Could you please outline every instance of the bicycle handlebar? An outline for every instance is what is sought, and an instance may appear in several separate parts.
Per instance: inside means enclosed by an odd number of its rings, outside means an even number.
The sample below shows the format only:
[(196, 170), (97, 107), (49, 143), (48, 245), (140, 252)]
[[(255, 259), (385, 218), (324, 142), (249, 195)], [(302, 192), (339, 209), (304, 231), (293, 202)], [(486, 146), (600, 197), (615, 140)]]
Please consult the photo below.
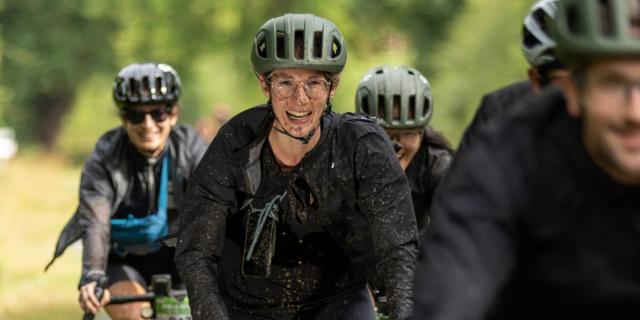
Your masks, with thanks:
[[(107, 277), (103, 276), (98, 279), (96, 286), (94, 290), (94, 293), (96, 297), (99, 302), (102, 300), (104, 293), (104, 288), (106, 287), (107, 283)], [(95, 314), (94, 314), (90, 312), (85, 312), (83, 318), (83, 320), (92, 320), (95, 318)]]
[(111, 305), (122, 304), (133, 302), (151, 302), (155, 299), (156, 295), (153, 293), (145, 293), (147, 294), (135, 295), (123, 295), (113, 296), (107, 304), (107, 305)]
[[(159, 274), (152, 277), (152, 283), (153, 291), (144, 294), (136, 295), (123, 295), (111, 296), (110, 300), (106, 305), (114, 305), (135, 302), (150, 302), (153, 304), (156, 298), (166, 296), (181, 299), (187, 296), (187, 290), (173, 290), (171, 286), (171, 277), (167, 274)], [(103, 276), (98, 279), (94, 292), (99, 301), (102, 300), (107, 283), (107, 276)], [(82, 320), (93, 320), (96, 315), (86, 311)]]

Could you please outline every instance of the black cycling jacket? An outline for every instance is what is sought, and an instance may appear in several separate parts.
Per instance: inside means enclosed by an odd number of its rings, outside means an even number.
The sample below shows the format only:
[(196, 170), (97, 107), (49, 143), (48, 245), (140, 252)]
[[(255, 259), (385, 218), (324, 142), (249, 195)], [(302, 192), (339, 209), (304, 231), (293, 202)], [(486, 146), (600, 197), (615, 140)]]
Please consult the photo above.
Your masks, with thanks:
[[(452, 151), (446, 147), (434, 144), (432, 139), (436, 133), (433, 129), (429, 128), (425, 132), (419, 149), (409, 164), (405, 171), (408, 178), (412, 196), (412, 201), (417, 220), (418, 229), (421, 234), (428, 223), (430, 214), (430, 210), (434, 194), (439, 183), (446, 172), (452, 160)], [(438, 136), (438, 139), (444, 141), (444, 138)]]
[(472, 121), (465, 131), (460, 143), (458, 151), (465, 149), (470, 144), (473, 142), (481, 127), (488, 125), (491, 121), (503, 117), (507, 114), (515, 109), (517, 105), (523, 105), (526, 101), (535, 95), (529, 80), (514, 83), (487, 94), (483, 97), (474, 117)]
[(418, 264), (415, 281), (415, 319), (637, 319), (640, 315), (640, 197), (640, 187), (623, 186), (617, 183), (592, 161), (582, 142), (581, 121), (567, 115), (563, 94), (555, 88), (541, 94), (518, 112), (481, 130), (473, 144), (456, 158), (437, 192), (433, 207), (433, 219)]
[[(229, 121), (215, 138), (193, 176), (182, 208), (179, 239), (176, 252), (176, 264), (188, 290), (194, 319), (227, 319), (226, 307), (269, 317), (283, 313), (295, 316), (297, 312), (320, 305), (335, 297), (363, 287), (367, 277), (379, 280), (379, 287), (386, 287), (392, 319), (404, 319), (411, 310), (412, 282), (416, 252), (417, 232), (408, 183), (385, 132), (374, 122), (360, 115), (330, 113), (323, 116), (320, 140), (293, 171), (286, 174), (279, 173), (266, 139), (274, 119), (265, 106), (247, 110)], [(271, 261), (271, 274), (265, 278), (257, 278), (243, 275), (243, 258), (247, 253), (253, 229), (247, 233), (248, 208), (261, 208), (286, 191), (285, 198), (278, 202), (278, 221), (276, 225), (275, 253)], [(257, 250), (262, 257), (270, 247), (260, 245)]]
[[(140, 156), (130, 154), (136, 150), (131, 144), (124, 129), (120, 126), (107, 132), (98, 141), (96, 146), (84, 165), (81, 177), (78, 208), (64, 228), (57, 242), (53, 258), (47, 268), (60, 256), (69, 245), (82, 237), (83, 243), (83, 263), (81, 285), (94, 280), (106, 270), (107, 258), (111, 248), (110, 239), (110, 220), (118, 211), (142, 208), (145, 212), (150, 200), (144, 195), (139, 204), (131, 198), (132, 192), (138, 194), (147, 188), (146, 181), (140, 172), (144, 165), (140, 164)], [(186, 187), (188, 177), (206, 150), (206, 145), (199, 137), (193, 128), (178, 124), (171, 131), (167, 147), (171, 155), (170, 171), (172, 202), (179, 203)], [(169, 233), (177, 232), (178, 219), (176, 210), (168, 210)], [(174, 205), (170, 203), (170, 209)]]

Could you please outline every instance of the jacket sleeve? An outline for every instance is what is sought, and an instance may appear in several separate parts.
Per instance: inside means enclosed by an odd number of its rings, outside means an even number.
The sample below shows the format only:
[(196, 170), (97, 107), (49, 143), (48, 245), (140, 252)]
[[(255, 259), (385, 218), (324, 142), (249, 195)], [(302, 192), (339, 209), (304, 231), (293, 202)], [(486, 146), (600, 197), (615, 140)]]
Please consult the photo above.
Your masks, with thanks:
[(225, 151), (222, 134), (217, 136), (212, 143), (192, 175), (184, 198), (181, 207), (179, 236), (176, 250), (175, 263), (189, 293), (193, 319), (227, 319), (227, 312), (218, 288), (219, 263), (224, 245), (226, 217), (237, 209), (236, 192), (236, 182), (232, 170), (231, 161)]
[(110, 248), (110, 219), (112, 212), (112, 205), (115, 193), (110, 177), (106, 168), (102, 161), (98, 151), (94, 151), (85, 164), (82, 172), (80, 185), (79, 200), (79, 204), (77, 212), (79, 219), (79, 223), (84, 231), (82, 238), (83, 244), (83, 260), (82, 275), (80, 285), (96, 280), (96, 277), (103, 274), (106, 269), (108, 255)]
[(415, 280), (414, 319), (484, 319), (492, 303), (493, 299), (508, 277), (513, 267), (516, 255), (515, 238), (517, 204), (523, 203), (528, 192), (525, 188), (527, 183), (520, 165), (526, 162), (525, 144), (516, 141), (510, 135), (502, 136), (484, 134), (486, 130), (482, 130), (472, 146), (458, 153), (446, 176), (438, 188), (432, 208), (433, 218), (420, 252)]
[(355, 154), (358, 205), (367, 218), (373, 237), (373, 243), (375, 266), (375, 276), (377, 285), (383, 287), (387, 295), (389, 312), (392, 319), (404, 319), (409, 316), (411, 310), (412, 292), (412, 283), (416, 256), (417, 236), (417, 227), (411, 201), (410, 190), (407, 179), (399, 164), (390, 142), (384, 137), (384, 133), (380, 128), (380, 132), (369, 133), (361, 137), (357, 142)]
[(459, 146), (458, 151), (465, 149), (474, 141), (478, 132), (479, 128), (487, 124), (490, 120), (495, 112), (492, 110), (496, 109), (493, 99), (492, 100), (490, 96), (486, 95), (482, 98), (480, 105), (477, 110), (471, 122), (465, 131), (462, 138)]
[(430, 197), (434, 197), (435, 191), (445, 175), (453, 159), (452, 153), (447, 150), (443, 149), (433, 148), (429, 148), (429, 173), (430, 177), (425, 181), (429, 181), (429, 184), (425, 190), (430, 190)]
[(206, 151), (208, 146), (200, 136), (197, 133), (189, 138), (189, 144), (188, 149), (190, 150), (191, 158), (193, 161), (193, 167), (194, 169), (203, 157)]

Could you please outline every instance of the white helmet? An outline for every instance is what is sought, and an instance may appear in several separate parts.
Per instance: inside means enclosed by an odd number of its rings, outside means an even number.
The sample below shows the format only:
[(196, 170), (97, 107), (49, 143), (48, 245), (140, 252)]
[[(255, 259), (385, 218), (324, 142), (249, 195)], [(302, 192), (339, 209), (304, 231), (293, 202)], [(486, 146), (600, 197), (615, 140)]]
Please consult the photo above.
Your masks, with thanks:
[(557, 60), (555, 52), (556, 42), (550, 36), (546, 27), (546, 19), (550, 19), (555, 20), (558, 0), (540, 0), (533, 5), (524, 20), (522, 48), (524, 54), (527, 60), (532, 67), (538, 67)]

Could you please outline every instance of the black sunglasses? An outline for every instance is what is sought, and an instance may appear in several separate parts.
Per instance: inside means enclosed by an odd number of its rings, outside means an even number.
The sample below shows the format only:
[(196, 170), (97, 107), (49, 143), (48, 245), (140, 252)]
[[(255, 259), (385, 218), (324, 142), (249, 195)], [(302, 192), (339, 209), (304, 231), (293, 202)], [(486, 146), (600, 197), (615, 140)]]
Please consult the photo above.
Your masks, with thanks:
[(171, 109), (162, 108), (158, 108), (160, 109), (155, 109), (151, 111), (145, 112), (131, 110), (127, 110), (122, 113), (122, 116), (124, 119), (132, 124), (139, 124), (144, 121), (147, 114), (151, 115), (152, 119), (157, 123), (163, 122), (167, 120)]

